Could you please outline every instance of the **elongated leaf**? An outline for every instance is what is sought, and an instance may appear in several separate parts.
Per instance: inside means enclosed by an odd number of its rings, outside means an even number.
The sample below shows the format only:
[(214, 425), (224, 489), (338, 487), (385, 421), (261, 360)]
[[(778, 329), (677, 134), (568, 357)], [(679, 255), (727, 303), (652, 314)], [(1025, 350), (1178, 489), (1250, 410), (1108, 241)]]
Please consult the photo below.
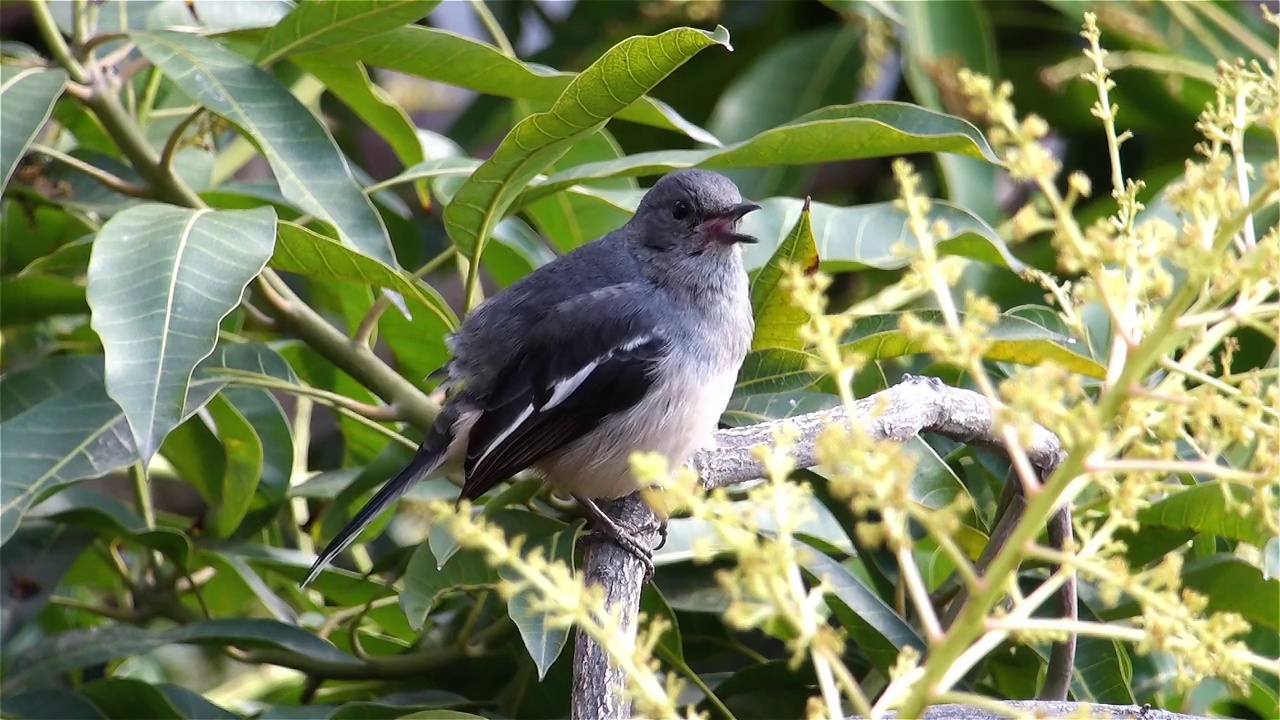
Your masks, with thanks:
[[(1051, 330), (1024, 318), (1012, 315), (1002, 315), (987, 331), (985, 338), (988, 342), (984, 358), (1026, 365), (1036, 365), (1042, 362), (1053, 362), (1069, 370), (1091, 377), (1104, 377), (1105, 369), (1097, 361), (1079, 353), (1085, 350), (1083, 344), (1066, 335)], [(857, 318), (841, 339), (842, 348), (865, 355), (868, 359), (876, 360), (921, 353), (924, 349), (906, 338), (899, 328), (900, 321), (906, 313), (887, 313), (879, 315)], [(940, 311), (918, 311), (909, 313), (925, 323), (940, 324), (943, 320)]]
[[(811, 224), (824, 271), (847, 271), (865, 268), (894, 269), (905, 267), (916, 252), (919, 242), (906, 226), (906, 214), (891, 202), (848, 207), (839, 207), (811, 202)], [(1013, 256), (995, 230), (968, 211), (934, 199), (929, 212), (929, 222), (944, 222), (948, 231), (936, 245), (939, 255), (958, 255), (1019, 271), (1024, 265)], [(758, 237), (761, 242), (746, 249), (744, 259), (748, 269), (763, 265), (800, 216), (804, 201), (791, 198), (776, 197), (759, 201), (762, 209), (744, 217), (742, 231)], [(894, 250), (900, 245), (907, 255)]]
[[(632, 216), (631, 208), (618, 208), (587, 195), (575, 193), (559, 193), (530, 204), (524, 209), (542, 236), (561, 252), (567, 252), (623, 225)], [(601, 129), (576, 141), (563, 156), (546, 169), (551, 172), (586, 163), (623, 157), (624, 153), (607, 130)], [(634, 191), (637, 185), (632, 178), (612, 178), (593, 184), (600, 189)]]
[(393, 267), (396, 263), (385, 224), (359, 186), (349, 166), (330, 134), (296, 97), (276, 79), (247, 60), (211, 40), (191, 35), (160, 32), (132, 35), (139, 49), (187, 95), (241, 129), (260, 149), (269, 162), (284, 196), (303, 210), (334, 225), (344, 243)]
[[(54, 492), (84, 478), (95, 477), (137, 461), (139, 457), (127, 422), (121, 408), (108, 396), (103, 381), (105, 370), (102, 356), (72, 362), (63, 360), (0, 378), (0, 400), (19, 399), (20, 411), (5, 415), (0, 434), (5, 439), (4, 475), (0, 482), (0, 545), (8, 541), (31, 506)], [(216, 371), (228, 368), (254, 371), (281, 380), (297, 382), (287, 364), (275, 352), (262, 345), (248, 344), (217, 348), (194, 372), (181, 421), (197, 410), (228, 383), (230, 376)]]
[(93, 326), (102, 340), (106, 356), (106, 390), (124, 411), (143, 463), (149, 463), (168, 432), (179, 424), (189, 383), (196, 365), (214, 351), (219, 323), (238, 305), (245, 287), (262, 270), (273, 249), (276, 216), (271, 208), (246, 211), (191, 210), (168, 205), (141, 205), (116, 215), (104, 226), (95, 242), (88, 275), (88, 299), (93, 312)]
[(16, 692), (64, 672), (120, 658), (139, 655), (165, 645), (177, 643), (208, 644), (219, 646), (230, 645), (249, 648), (271, 647), (293, 651), (316, 661), (341, 664), (358, 662), (353, 658), (307, 630), (268, 619), (217, 619), (196, 622), (169, 630), (156, 632), (125, 625), (106, 626), (88, 630), (76, 630), (49, 637), (22, 653), (20, 662), (15, 662), (3, 685), (5, 692)]
[(8, 696), (4, 699), (6, 712), (27, 720), (110, 720), (93, 703), (78, 694), (70, 693), (63, 689), (41, 689)]
[(0, 326), (9, 327), (37, 322), (53, 317), (65, 315), (83, 315), (89, 311), (85, 298), (85, 288), (74, 280), (60, 276), (25, 273), (19, 276), (0, 280), (0, 305), (3, 309), (0, 319)]
[(806, 390), (787, 392), (752, 394), (734, 394), (720, 421), (732, 427), (740, 427), (778, 419), (782, 419), (829, 409), (840, 404), (840, 399), (832, 394)]
[[(416, 304), (411, 311), (416, 317), (420, 314), (433, 316), (443, 329), (450, 331), (457, 329), (458, 319), (445, 300), (431, 287), (413, 282), (402, 273), (374, 258), (355, 252), (323, 235), (291, 222), (281, 221), (277, 224), (278, 238), (270, 263), (272, 267), (309, 276), (362, 284), (394, 290)], [(426, 309), (425, 313), (416, 312), (416, 305)]]
[[(550, 623), (546, 614), (538, 610), (538, 602), (535, 591), (527, 590), (511, 597), (508, 603), (508, 614), (515, 623), (525, 646), (538, 671), (539, 680), (543, 680), (552, 665), (560, 655), (567, 641), (570, 628), (566, 625)], [(564, 563), (572, 572), (574, 568), (574, 551), (580, 525), (575, 525), (552, 535), (543, 550), (548, 561)], [(504, 569), (498, 572), (506, 579), (510, 571)], [(519, 579), (510, 576), (510, 580)]]
[(1240, 509), (1240, 505), (1251, 506), (1255, 491), (1249, 487), (1230, 483), (1206, 482), (1177, 492), (1155, 503), (1139, 512), (1137, 518), (1141, 525), (1180, 530), (1187, 530), (1244, 541), (1262, 549), (1274, 537), (1268, 529), (1266, 522), (1256, 511), (1246, 515)]
[(460, 188), (445, 211), (446, 230), (464, 256), (479, 258), (493, 229), (529, 181), (568, 149), (571, 142), (603, 127), (607, 120), (640, 98), (699, 51), (715, 44), (728, 46), (728, 32), (718, 27), (714, 34), (682, 27), (651, 37), (631, 37), (614, 46), (570, 83), (548, 111), (527, 117), (515, 126), (495, 151)]
[(0, 190), (5, 189), (25, 151), (49, 117), (68, 79), (67, 74), (61, 70), (48, 70), (37, 68), (20, 68), (9, 66), (0, 66)]
[(851, 572), (819, 550), (796, 541), (801, 566), (813, 577), (825, 581), (829, 589), (827, 597), (835, 614), (860, 648), (878, 669), (886, 672), (895, 662), (899, 651), (909, 646), (921, 651), (925, 650), (925, 643), (912, 627), (896, 614), (893, 609), (868, 588)]
[(239, 526), (253, 501), (262, 470), (264, 452), (262, 443), (248, 419), (226, 399), (216, 396), (206, 407), (216, 426), (226, 459), (220, 485), (205, 496), (210, 508), (204, 529), (211, 537), (219, 539), (230, 536)]
[(343, 0), (339, 2), (306, 2), (299, 5), (272, 28), (260, 46), (257, 58), (259, 64), (265, 66), (291, 54), (319, 50), (331, 51), (344, 45), (389, 31), (424, 17), (438, 4), (440, 0)]
[(810, 208), (806, 204), (790, 233), (779, 244), (767, 263), (752, 275), (750, 286), (750, 292), (755, 324), (752, 349), (778, 348), (802, 351), (804, 344), (797, 330), (809, 320), (809, 314), (802, 308), (795, 305), (783, 281), (787, 276), (788, 266), (797, 266), (807, 273), (817, 272), (819, 262), (818, 248), (812, 232)]
[(824, 108), (758, 134), (749, 139), (720, 148), (701, 150), (675, 150), (638, 153), (618, 160), (587, 164), (554, 175), (545, 182), (529, 188), (520, 199), (524, 203), (585, 181), (620, 176), (658, 175), (677, 169), (696, 166), (711, 169), (726, 169), (816, 164), (855, 159), (926, 152), (950, 152), (997, 162), (997, 158), (980, 132), (965, 120), (904, 103), (888, 102), (868, 102)]
[[(493, 46), (447, 31), (423, 27), (403, 27), (345, 46), (336, 52), (348, 58), (361, 60), (368, 65), (390, 69), (491, 95), (551, 102), (557, 99), (575, 77), (573, 73), (563, 73), (524, 63), (509, 57)], [(663, 102), (645, 96), (616, 115), (622, 119), (679, 132), (703, 144), (720, 145), (713, 135), (686, 120)]]
[(805, 389), (818, 379), (820, 374), (809, 367), (813, 357), (804, 351), (778, 348), (770, 348), (750, 352), (745, 359), (739, 373), (734, 395), (741, 396), (769, 393), (778, 393)]
[[(862, 61), (859, 45), (860, 33), (854, 24), (846, 24), (791, 35), (774, 45), (741, 74), (735, 77), (719, 98), (708, 122), (708, 129), (725, 143), (736, 143), (825, 106), (847, 103), (855, 99), (858, 83), (858, 71)], [(800, 168), (774, 167), (735, 170), (725, 173), (738, 184), (745, 196), (756, 198), (795, 191), (810, 172)]]
[(25, 525), (0, 552), (0, 559), (6, 571), (0, 575), (0, 639), (7, 643), (26, 623), (43, 609), (66, 573), (77, 558), (91, 543), (93, 535), (81, 528), (64, 526), (41, 522)]
[(148, 528), (143, 519), (131, 508), (109, 496), (82, 486), (75, 486), (66, 489), (31, 509), (24, 524), (33, 520), (47, 520), (92, 531), (103, 539), (124, 541), (132, 545), (156, 550), (172, 560), (178, 568), (188, 568), (192, 550), (190, 541), (184, 533), (171, 527)]
[[(999, 81), (1000, 75), (992, 24), (986, 5), (972, 0), (954, 0), (945, 2), (903, 4), (906, 59), (904, 75), (915, 99), (925, 106), (938, 111), (964, 113), (964, 97), (958, 85), (958, 70), (965, 68)], [(998, 169), (993, 165), (954, 155), (938, 155), (938, 160), (950, 199), (991, 223), (998, 221), (995, 185)]]
[(389, 144), (403, 165), (407, 168), (424, 161), (423, 148), (413, 121), (402, 108), (393, 101), (388, 94), (371, 79), (366, 68), (360, 62), (329, 54), (307, 54), (294, 57), (293, 62), (320, 81), (326, 89), (350, 108), (372, 129)]

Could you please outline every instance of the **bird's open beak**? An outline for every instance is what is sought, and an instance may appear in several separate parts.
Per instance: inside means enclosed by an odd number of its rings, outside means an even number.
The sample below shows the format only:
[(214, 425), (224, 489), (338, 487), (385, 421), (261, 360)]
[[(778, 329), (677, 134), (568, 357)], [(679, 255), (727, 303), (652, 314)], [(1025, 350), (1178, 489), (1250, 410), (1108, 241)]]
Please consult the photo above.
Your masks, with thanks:
[(709, 218), (698, 225), (698, 231), (725, 244), (742, 243), (754, 244), (759, 241), (755, 237), (737, 232), (738, 223), (744, 216), (753, 211), (759, 210), (761, 206), (751, 203), (740, 203), (719, 214)]

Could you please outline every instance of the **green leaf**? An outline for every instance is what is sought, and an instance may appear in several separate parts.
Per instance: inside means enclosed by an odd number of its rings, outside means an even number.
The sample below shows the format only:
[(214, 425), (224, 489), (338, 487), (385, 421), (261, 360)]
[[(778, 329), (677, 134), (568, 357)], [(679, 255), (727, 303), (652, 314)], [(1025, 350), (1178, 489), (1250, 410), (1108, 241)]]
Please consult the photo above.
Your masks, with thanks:
[(263, 466), (263, 445), (247, 418), (225, 398), (216, 395), (205, 407), (216, 426), (218, 437), (225, 453), (224, 471), (219, 487), (202, 489), (210, 508), (203, 528), (214, 539), (229, 537), (240, 525), (254, 498)]
[(749, 139), (720, 148), (701, 150), (669, 150), (638, 153), (618, 160), (592, 163), (555, 174), (543, 183), (530, 187), (521, 197), (522, 204), (582, 182), (620, 176), (658, 175), (677, 169), (696, 166), (716, 170), (745, 168), (819, 164), (864, 158), (930, 152), (949, 152), (999, 162), (980, 131), (965, 120), (904, 103), (888, 102), (868, 102), (824, 108), (758, 134)]
[[(107, 394), (103, 383), (104, 367), (102, 356), (73, 361), (59, 361), (0, 377), (0, 400), (19, 399), (21, 410), (5, 409), (0, 431), (6, 445), (4, 479), (0, 486), (0, 545), (8, 541), (29, 509), (42, 499), (82, 478), (96, 477), (137, 461), (139, 456), (122, 410)], [(219, 348), (194, 371), (181, 422), (227, 384), (229, 377), (212, 372), (220, 368), (252, 369), (278, 378), (292, 378), (292, 372), (279, 356), (263, 345), (246, 344)]]
[[(848, 207), (839, 207), (811, 202), (811, 225), (824, 271), (851, 271), (869, 267), (888, 270), (905, 267), (918, 250), (919, 242), (908, 229), (906, 214), (891, 202)], [(994, 229), (967, 211), (942, 201), (932, 200), (928, 222), (944, 221), (949, 231), (935, 247), (940, 255), (958, 255), (1018, 271), (1024, 266), (1010, 251)], [(741, 230), (758, 238), (760, 242), (745, 249), (744, 261), (748, 269), (763, 265), (798, 219), (803, 210), (804, 200), (776, 197), (759, 201), (762, 209), (745, 216)], [(894, 249), (900, 245), (905, 253)]]
[[(537, 667), (539, 681), (544, 680), (548, 671), (562, 652), (568, 638), (570, 628), (564, 624), (549, 623), (547, 614), (538, 610), (539, 603), (536, 591), (526, 590), (511, 597), (508, 602), (508, 614), (515, 623), (527, 651)], [(560, 562), (569, 568), (571, 574), (574, 570), (574, 550), (581, 527), (581, 522), (554, 534), (543, 548), (544, 556), (552, 562)], [(506, 568), (501, 568), (498, 575), (512, 581), (519, 580)]]
[(755, 330), (751, 347), (754, 351), (772, 348), (803, 350), (805, 344), (798, 333), (799, 328), (809, 321), (809, 314), (802, 308), (794, 304), (784, 283), (789, 267), (799, 267), (806, 273), (817, 272), (819, 263), (818, 248), (812, 231), (810, 209), (807, 202), (790, 233), (779, 244), (767, 263), (751, 276), (750, 293), (755, 323)]
[(186, 533), (172, 527), (148, 528), (145, 522), (135, 511), (109, 496), (82, 486), (68, 488), (31, 509), (24, 523), (33, 520), (46, 520), (90, 530), (103, 539), (124, 541), (134, 545), (159, 551), (179, 568), (188, 568), (192, 549)]
[(424, 160), (423, 148), (412, 119), (382, 88), (372, 81), (365, 67), (359, 61), (323, 54), (308, 54), (294, 57), (293, 62), (320, 81), (326, 89), (350, 108), (391, 147), (406, 169)]
[[(1078, 353), (1085, 350), (1082, 343), (1019, 316), (1002, 315), (987, 330), (985, 338), (989, 345), (983, 355), (987, 359), (1030, 365), (1052, 362), (1068, 370), (1090, 377), (1105, 377), (1105, 369), (1094, 360)], [(942, 324), (941, 311), (926, 310), (907, 313), (891, 313), (857, 318), (841, 339), (841, 349), (862, 354), (872, 361), (926, 352), (922, 347), (906, 338), (899, 328), (901, 319), (909, 314), (928, 324)]]
[(798, 559), (805, 571), (816, 579), (826, 581), (828, 588), (827, 597), (833, 612), (861, 650), (881, 672), (885, 672), (894, 665), (900, 650), (909, 646), (923, 652), (926, 647), (923, 639), (879, 597), (846, 568), (817, 549), (794, 541), (799, 554)]
[(283, 503), (287, 500), (294, 463), (294, 443), (291, 424), (279, 402), (270, 392), (258, 388), (226, 387), (219, 395), (250, 423), (263, 448), (263, 464), (255, 492), (250, 501), (247, 513), (234, 534), (238, 537), (246, 537), (272, 522)]
[(140, 51), (190, 97), (238, 127), (257, 145), (268, 161), (284, 196), (303, 210), (335, 226), (344, 243), (393, 267), (396, 263), (385, 224), (363, 192), (332, 136), (289, 90), (268, 73), (211, 40), (192, 35), (160, 32), (136, 33), (132, 36)]
[(110, 720), (87, 699), (78, 694), (68, 692), (64, 689), (41, 689), (5, 697), (6, 714), (26, 720)]
[[(560, 252), (567, 252), (623, 225), (632, 216), (632, 208), (620, 208), (587, 194), (566, 192), (553, 195), (529, 204), (525, 210), (541, 234)], [(570, 147), (567, 152), (547, 169), (551, 172), (589, 162), (624, 157), (624, 152), (606, 129), (602, 129), (581, 138)], [(636, 182), (630, 178), (613, 178), (597, 183), (598, 188), (626, 191), (635, 191)]]
[[(0, 562), (6, 570), (0, 574), (0, 640), (7, 644), (20, 629), (43, 609), (66, 573), (78, 557), (91, 543), (93, 536), (81, 528), (42, 522), (25, 524), (0, 551)], [(6, 709), (10, 709), (6, 697)]]
[[(155, 8), (148, 13), (144, 23), (124, 22), (117, 23), (119, 29), (177, 29), (194, 30), (203, 34), (220, 33), (237, 30), (271, 27), (285, 17), (294, 7), (292, 0), (160, 0)], [(136, 0), (121, 0), (115, 5), (124, 6), (134, 4), (147, 5), (146, 0), (139, 4)]]
[(402, 716), (400, 720), (484, 720), (483, 717), (464, 712), (445, 709), (432, 709), (413, 713), (409, 715)]
[(749, 352), (741, 367), (733, 395), (738, 396), (785, 392), (806, 389), (820, 377), (820, 373), (809, 368), (814, 356), (802, 351), (777, 348)]
[(570, 143), (603, 127), (609, 119), (640, 98), (699, 51), (717, 43), (728, 47), (728, 32), (718, 27), (714, 33), (680, 27), (654, 36), (638, 36), (623, 40), (571, 81), (548, 111), (532, 115), (517, 123), (493, 154), (473, 172), (444, 211), (446, 230), (461, 252), (469, 258), (479, 258), (495, 226), (530, 180), (567, 151)]
[(281, 221), (277, 224), (278, 238), (270, 263), (272, 267), (309, 276), (362, 284), (395, 290), (408, 299), (427, 309), (429, 313), (413, 313), (415, 317), (420, 314), (432, 316), (435, 320), (429, 321), (442, 327), (441, 334), (457, 329), (458, 319), (446, 301), (429, 285), (414, 282), (397, 270), (375, 258), (358, 253), (327, 237), (291, 222)]
[[(720, 96), (708, 122), (708, 129), (725, 143), (737, 143), (825, 106), (846, 103), (855, 98), (862, 59), (859, 50), (860, 33), (851, 23), (790, 35), (771, 47), (743, 72), (736, 76)], [(795, 168), (771, 167), (762, 169), (738, 170), (727, 172), (747, 197), (765, 197), (798, 189), (808, 173)]]
[(38, 322), (57, 316), (88, 314), (89, 308), (85, 298), (85, 288), (73, 279), (52, 275), (24, 273), (21, 275), (0, 280), (0, 307), (4, 307), (0, 319), (0, 326), (10, 327)]
[(328, 52), (357, 41), (364, 40), (417, 21), (431, 12), (440, 0), (342, 0), (342, 2), (304, 2), (277, 23), (268, 33), (260, 45), (257, 60), (259, 65), (265, 66), (291, 54), (320, 50)]
[[(337, 52), (348, 58), (358, 59), (371, 66), (381, 67), (476, 91), (483, 94), (553, 102), (576, 77), (573, 73), (558, 72), (509, 57), (493, 46), (448, 31), (424, 27), (403, 27), (345, 46)], [(683, 118), (665, 103), (644, 96), (616, 114), (621, 119), (675, 131), (703, 144), (720, 145), (714, 136)]]
[[(447, 594), (458, 590), (485, 589), (496, 587), (501, 578), (497, 570), (489, 564), (481, 551), (464, 549), (451, 553), (443, 565), (439, 565), (429, 543), (422, 543), (414, 551), (404, 576), (404, 590), (400, 596), (400, 604), (411, 625), (416, 629), (422, 628), (429, 614), (439, 600)], [(508, 539), (524, 535), (526, 550), (540, 545), (545, 558), (552, 542), (566, 527), (563, 522), (537, 515), (524, 510), (505, 509), (486, 515), (485, 519), (501, 528)]]
[[(1227, 555), (1216, 555), (1187, 562), (1183, 569), (1181, 578), (1184, 587), (1197, 591), (1209, 600), (1205, 613), (1226, 612), (1238, 613), (1253, 626), (1275, 631), (1280, 628), (1280, 580), (1264, 578), (1260, 568), (1242, 559)], [(1142, 612), (1140, 604), (1127, 597), (1114, 607), (1100, 610), (1098, 614), (1108, 620), (1131, 617)]]
[[(914, 97), (923, 105), (932, 109), (960, 114), (966, 111), (957, 78), (960, 68), (967, 68), (999, 81), (1000, 75), (993, 28), (986, 6), (973, 0), (955, 0), (946, 2), (904, 4), (905, 77)], [(951, 200), (989, 222), (997, 222), (999, 213), (994, 189), (998, 168), (987, 163), (953, 155), (939, 155), (937, 159)]]
[(149, 463), (166, 435), (180, 423), (189, 381), (196, 365), (214, 351), (219, 323), (238, 305), (245, 287), (265, 266), (275, 239), (275, 214), (270, 208), (247, 211), (190, 210), (169, 205), (146, 204), (121, 212), (104, 225), (95, 242), (88, 273), (88, 300), (93, 312), (92, 325), (102, 340), (106, 356), (106, 383), (108, 392), (124, 411), (144, 465)]
[(356, 664), (355, 659), (309, 631), (273, 620), (255, 618), (251, 619), (220, 619), (199, 621), (164, 631), (151, 631), (127, 625), (103, 626), (87, 630), (75, 630), (48, 637), (20, 654), (20, 661), (11, 665), (3, 686), (6, 693), (16, 692), (68, 671), (83, 668), (121, 658), (139, 655), (169, 644), (181, 643), (250, 648), (275, 648), (300, 654), (316, 662), (339, 664)]
[(58, 99), (68, 79), (67, 73), (59, 69), (23, 68), (0, 65), (0, 191), (5, 189), (26, 149), (49, 118)]
[(786, 392), (755, 394), (734, 394), (720, 421), (732, 427), (741, 427), (777, 419), (782, 419), (829, 409), (841, 404), (837, 396), (827, 393), (804, 390)]
[[(1246, 542), (1262, 549), (1274, 536), (1267, 526), (1266, 519), (1258, 514), (1252, 503), (1255, 491), (1247, 486), (1226, 482), (1215, 481), (1202, 483), (1174, 493), (1140, 511), (1136, 518), (1142, 526), (1154, 526), (1174, 530), (1191, 530), (1198, 533), (1218, 536)], [(1241, 510), (1242, 505), (1253, 510), (1247, 514)]]

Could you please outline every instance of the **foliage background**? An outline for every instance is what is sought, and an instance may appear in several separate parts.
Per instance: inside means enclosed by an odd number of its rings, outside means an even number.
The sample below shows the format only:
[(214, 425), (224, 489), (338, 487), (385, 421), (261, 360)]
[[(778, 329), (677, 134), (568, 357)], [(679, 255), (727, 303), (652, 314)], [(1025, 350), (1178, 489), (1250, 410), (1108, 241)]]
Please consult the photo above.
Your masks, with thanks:
[[(999, 303), (987, 370), (999, 379), (1015, 366), (1053, 362), (1095, 382), (1103, 373), (1111, 329), (1103, 311), (1068, 329), (1045, 304), (1044, 289), (1018, 275), (1024, 265), (1062, 274), (1049, 232), (1018, 233), (1012, 215), (1036, 193), (1001, 169), (958, 87), (960, 66), (1015, 83), (1019, 110), (1044, 117), (1062, 165), (1107, 188), (1111, 170), (1078, 35), (1084, 9), (1097, 11), (1105, 43), (1123, 58), (1112, 97), (1134, 138), (1121, 147), (1126, 175), (1144, 181), (1145, 217), (1173, 217), (1165, 192), (1183, 173), (1220, 58), (1275, 58), (1275, 33), (1250, 3), (898, 2), (448, 2), (143, 1), (69, 2), (5, 4), (1, 146), (5, 181), (0, 252), (3, 624), (4, 713), (17, 717), (174, 717), (451, 717), (442, 708), (490, 716), (557, 717), (567, 713), (571, 653), (560, 653), (567, 635), (493, 592), (500, 576), (470, 550), (447, 556), (452, 544), (406, 502), (308, 592), (296, 588), (315, 550), (407, 456), (424, 422), (446, 332), (466, 309), (475, 279), (489, 292), (625, 220), (652, 175), (695, 162), (727, 172), (764, 207), (749, 227), (765, 241), (748, 254), (760, 331), (724, 424), (737, 425), (833, 406), (833, 381), (810, 369), (780, 282), (784, 258), (832, 274), (828, 311), (856, 316), (842, 343), (875, 361), (856, 376), (857, 396), (875, 393), (909, 371), (968, 386), (968, 373), (923, 354), (898, 328), (898, 311), (935, 309), (924, 289), (907, 282), (894, 243), (908, 240), (889, 161), (905, 154), (916, 163), (951, 237), (938, 247), (960, 273), (954, 302), (974, 290)], [(642, 608), (676, 623), (657, 649), (665, 669), (700, 682), (699, 709), (743, 718), (800, 716), (811, 691), (811, 667), (789, 667), (785, 646), (767, 631), (733, 632), (718, 615), (727, 602), (710, 565), (691, 562), (698, 521), (676, 518)], [(1187, 484), (1141, 511), (1126, 554), (1136, 568), (1182, 554), (1181, 582), (1253, 624), (1246, 644), (1264, 658), (1278, 655), (1277, 542), (1267, 523), (1226, 503), (1218, 481)], [(819, 499), (809, 542), (843, 582), (835, 619), (857, 638), (845, 660), (874, 693), (892, 662), (880, 649), (922, 644), (891, 555), (860, 543), (849, 508), (825, 493), (821, 471), (800, 471)], [(1264, 673), (1242, 688), (1212, 679), (1181, 689), (1172, 658), (1109, 640), (1082, 639), (1072, 689), (1074, 698), (1243, 717), (1274, 717), (1280, 686)], [(934, 508), (966, 495), (975, 507), (957, 538), (971, 554), (983, 548), (1008, 465), (1001, 458), (929, 437), (908, 447), (918, 461), (911, 497)], [(527, 479), (488, 500), (491, 519), (571, 558), (573, 512)], [(1032, 698), (1043, 676), (1045, 644), (1007, 644), (994, 651), (968, 679), (973, 690), (997, 698)], [(42, 64), (57, 49), (37, 29), (44, 12), (65, 34), (115, 70), (72, 79)], [(684, 32), (616, 50), (555, 107), (565, 126), (516, 123), (550, 109), (573, 76), (629, 37), (720, 24), (731, 37)], [(1229, 373), (1276, 367), (1275, 332), (1247, 327), (1233, 334)], [(1106, 605), (1084, 585), (1080, 616), (1119, 621), (1141, 612), (1137, 602)], [(944, 552), (922, 536), (915, 551), (932, 590), (952, 572)], [(277, 310), (272, 295), (295, 292), (342, 335)], [(1115, 210), (1112, 198), (1101, 192), (1075, 209), (1082, 226)], [(444, 477), (418, 486), (408, 499), (452, 498), (457, 489)], [(372, 356), (339, 347), (365, 338), (400, 375), (373, 372)], [(1246, 138), (1260, 164), (1276, 154), (1265, 133)], [(465, 260), (492, 230), (478, 275)], [(1273, 207), (1259, 214), (1259, 236), (1276, 221)], [(586, 109), (620, 118), (598, 129)], [(1233, 448), (1232, 462), (1248, 465), (1248, 448)]]

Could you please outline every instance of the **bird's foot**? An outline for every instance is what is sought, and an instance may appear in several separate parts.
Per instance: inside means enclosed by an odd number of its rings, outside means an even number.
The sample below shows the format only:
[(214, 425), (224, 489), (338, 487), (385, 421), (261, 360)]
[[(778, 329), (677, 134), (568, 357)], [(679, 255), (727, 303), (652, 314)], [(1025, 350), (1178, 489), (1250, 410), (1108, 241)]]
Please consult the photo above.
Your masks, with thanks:
[[(651, 580), (654, 573), (653, 556), (654, 550), (646, 546), (638, 539), (654, 529), (649, 526), (637, 528), (618, 523), (590, 499), (574, 496), (592, 519), (592, 529), (582, 536), (582, 542), (593, 543), (608, 539), (625, 549), (640, 561), (645, 571), (645, 582)], [(667, 540), (667, 526), (659, 520), (657, 529), (661, 539), (656, 549), (663, 547)]]

